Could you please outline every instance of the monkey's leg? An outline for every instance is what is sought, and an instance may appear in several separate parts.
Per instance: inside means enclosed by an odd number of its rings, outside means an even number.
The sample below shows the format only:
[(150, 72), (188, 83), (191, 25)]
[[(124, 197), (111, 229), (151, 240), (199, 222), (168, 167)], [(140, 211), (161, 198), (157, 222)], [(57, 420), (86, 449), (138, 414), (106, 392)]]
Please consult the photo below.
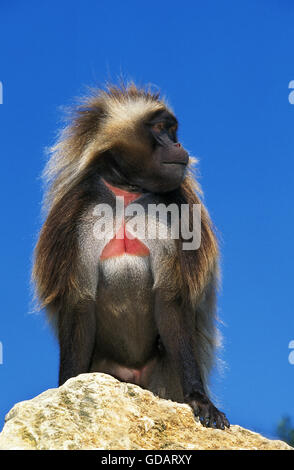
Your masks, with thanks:
[(58, 321), (58, 329), (60, 352), (59, 386), (63, 384), (66, 380), (79, 374), (89, 372), (94, 349), (95, 345), (96, 331), (95, 304), (92, 302), (83, 302), (73, 307), (68, 306), (60, 311)]
[(184, 401), (190, 405), (194, 413), (200, 420), (203, 426), (223, 429), (230, 426), (225, 414), (220, 411), (215, 407), (206, 394), (201, 376), (200, 370), (195, 357), (195, 349), (193, 343), (193, 332), (195, 328), (193, 320), (194, 313), (188, 309), (183, 310), (176, 302), (168, 302), (163, 299), (159, 291), (157, 291), (155, 299), (155, 314), (160, 337), (165, 351), (167, 361), (172, 365), (180, 379), (183, 391)]

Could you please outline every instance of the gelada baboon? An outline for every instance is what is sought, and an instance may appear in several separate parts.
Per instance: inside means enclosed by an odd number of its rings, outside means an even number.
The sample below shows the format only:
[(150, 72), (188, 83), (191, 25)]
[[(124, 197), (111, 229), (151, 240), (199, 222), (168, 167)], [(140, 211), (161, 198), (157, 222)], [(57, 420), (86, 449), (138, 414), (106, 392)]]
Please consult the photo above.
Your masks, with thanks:
[[(51, 150), (51, 155), (44, 172), (47, 189), (44, 202), (47, 213), (36, 248), (33, 276), (41, 308), (45, 308), (56, 330), (60, 347), (59, 385), (77, 374), (96, 371), (107, 373), (123, 381), (135, 383), (162, 397), (189, 404), (204, 426), (223, 428), (230, 426), (225, 415), (216, 408), (208, 397), (208, 375), (213, 363), (218, 336), (215, 321), (216, 292), (218, 281), (218, 246), (208, 213), (200, 199), (200, 190), (189, 169), (189, 155), (177, 140), (177, 118), (159, 94), (129, 84), (125, 86), (109, 86), (104, 90), (95, 90), (74, 110), (69, 123), (63, 130), (57, 143)], [(151, 205), (180, 208), (185, 205), (189, 210), (189, 227), (195, 205), (201, 207), (201, 242), (197, 249), (183, 249), (184, 239), (181, 233), (176, 237), (140, 237), (128, 234), (126, 217), (121, 219), (121, 226), (114, 227), (112, 217), (104, 217), (104, 236), (97, 236), (96, 225), (107, 210), (99, 213), (100, 205), (110, 207), (115, 213), (118, 196), (124, 200), (124, 208), (130, 210), (134, 204), (144, 209), (140, 221), (146, 220), (147, 208)], [(149, 212), (147, 225), (157, 227), (161, 223), (156, 214), (150, 217)], [(171, 228), (171, 218), (167, 217), (166, 227)]]

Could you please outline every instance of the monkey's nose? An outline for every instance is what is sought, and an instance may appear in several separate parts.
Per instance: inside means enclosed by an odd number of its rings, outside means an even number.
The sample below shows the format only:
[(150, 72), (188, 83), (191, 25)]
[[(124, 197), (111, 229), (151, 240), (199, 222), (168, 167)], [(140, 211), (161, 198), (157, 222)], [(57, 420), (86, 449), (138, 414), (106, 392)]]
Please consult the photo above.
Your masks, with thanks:
[(178, 147), (179, 149), (181, 146), (182, 145), (178, 142), (173, 144), (175, 145), (174, 146)]

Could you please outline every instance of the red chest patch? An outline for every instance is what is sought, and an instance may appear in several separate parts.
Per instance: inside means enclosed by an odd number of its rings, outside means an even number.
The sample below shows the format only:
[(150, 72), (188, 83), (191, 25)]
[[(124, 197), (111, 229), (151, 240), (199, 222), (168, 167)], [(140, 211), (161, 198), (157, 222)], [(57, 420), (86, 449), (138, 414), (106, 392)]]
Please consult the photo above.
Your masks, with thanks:
[[(102, 252), (99, 259), (104, 260), (113, 257), (120, 256), (126, 254), (136, 256), (148, 256), (150, 253), (148, 247), (141, 241), (137, 238), (134, 238), (133, 235), (129, 234), (123, 221), (123, 223), (114, 237), (107, 243)], [(104, 183), (112, 192), (115, 196), (119, 196), (124, 198), (124, 207), (125, 207), (136, 199), (140, 197), (142, 193), (132, 193), (119, 188), (117, 188), (104, 181)]]

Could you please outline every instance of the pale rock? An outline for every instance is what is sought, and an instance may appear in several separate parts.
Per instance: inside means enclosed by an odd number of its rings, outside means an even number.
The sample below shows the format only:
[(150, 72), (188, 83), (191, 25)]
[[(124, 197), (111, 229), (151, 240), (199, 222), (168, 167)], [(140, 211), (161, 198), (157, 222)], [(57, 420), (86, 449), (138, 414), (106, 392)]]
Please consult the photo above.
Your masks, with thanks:
[(38, 450), (55, 449), (81, 449), (130, 450), (159, 450), (240, 449), (293, 449), (281, 441), (268, 439), (256, 433), (235, 425), (224, 431), (204, 427), (195, 420), (189, 406), (158, 398), (151, 393), (135, 385), (121, 382), (106, 374), (88, 373), (71, 379), (59, 388), (48, 390), (33, 399), (17, 403), (6, 416), (5, 424), (0, 436), (0, 449), (34, 449)]

